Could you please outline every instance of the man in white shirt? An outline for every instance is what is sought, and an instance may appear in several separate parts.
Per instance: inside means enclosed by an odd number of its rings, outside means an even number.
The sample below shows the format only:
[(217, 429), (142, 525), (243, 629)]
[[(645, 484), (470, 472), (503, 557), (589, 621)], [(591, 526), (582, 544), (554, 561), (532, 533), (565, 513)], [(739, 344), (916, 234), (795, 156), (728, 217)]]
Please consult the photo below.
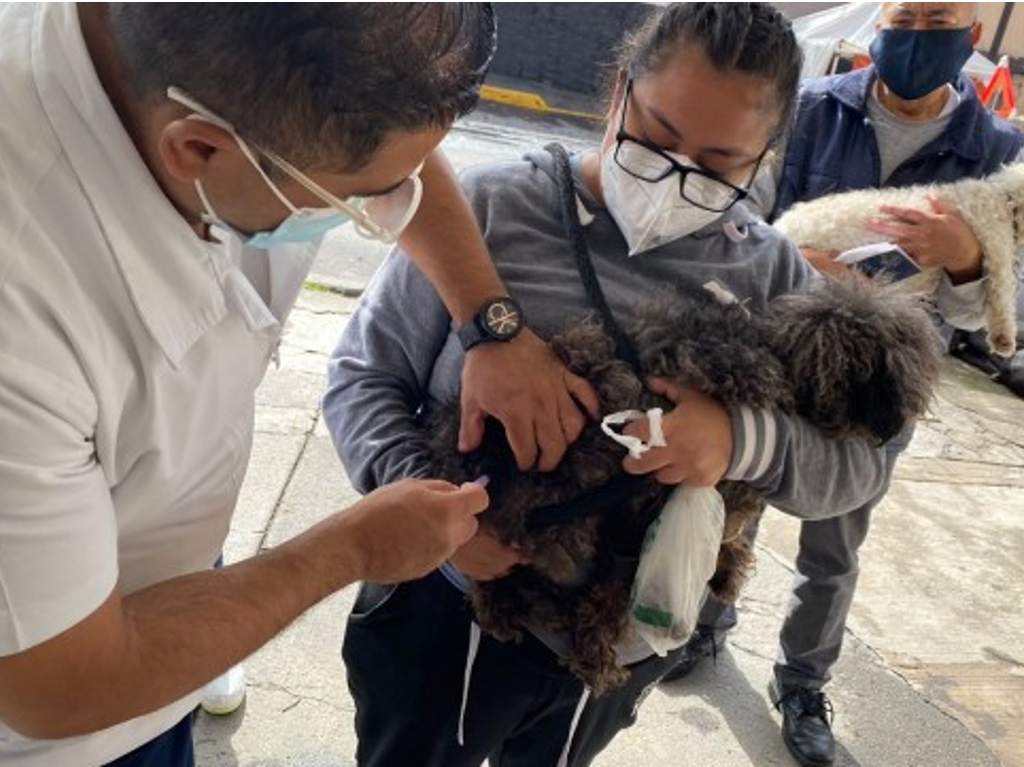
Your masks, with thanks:
[[(494, 47), (494, 19), (488, 5), (120, 5), (0, 5), (0, 361), (0, 762), (7, 766), (192, 764), (189, 715), (202, 685), (262, 645), (318, 600), (356, 580), (401, 581), (430, 571), (472, 536), (487, 499), (482, 488), (422, 480), (389, 486), (262, 556), (213, 572), (247, 464), (253, 429), (253, 397), (324, 231), (349, 220), (369, 237), (397, 238), (435, 283), (459, 322), (468, 322), (486, 297), (504, 294), (471, 215), (437, 146), (454, 119), (472, 107)], [(525, 332), (513, 342), (486, 344), (468, 357), (465, 405), (471, 426), (490, 411), (506, 424), (522, 464), (554, 465), (583, 422), (572, 396), (591, 403), (589, 391), (561, 369), (536, 338)]]

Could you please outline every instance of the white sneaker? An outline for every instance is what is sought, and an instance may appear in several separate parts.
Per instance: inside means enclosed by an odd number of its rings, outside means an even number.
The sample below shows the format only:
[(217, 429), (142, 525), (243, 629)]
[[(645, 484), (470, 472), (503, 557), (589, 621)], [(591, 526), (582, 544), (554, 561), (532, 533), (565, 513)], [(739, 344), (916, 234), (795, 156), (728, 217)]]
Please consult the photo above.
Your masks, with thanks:
[(211, 715), (219, 716), (231, 714), (239, 708), (245, 699), (246, 689), (244, 669), (242, 665), (236, 665), (223, 674), (206, 685), (200, 705), (204, 711)]

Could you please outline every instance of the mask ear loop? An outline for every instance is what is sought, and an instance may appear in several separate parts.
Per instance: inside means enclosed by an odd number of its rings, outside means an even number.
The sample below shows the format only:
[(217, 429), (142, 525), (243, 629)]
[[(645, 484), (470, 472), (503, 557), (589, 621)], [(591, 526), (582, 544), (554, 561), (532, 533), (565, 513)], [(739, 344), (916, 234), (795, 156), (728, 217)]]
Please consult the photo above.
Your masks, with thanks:
[(194, 179), (194, 185), (195, 189), (205, 210), (206, 217), (210, 220), (206, 223), (224, 224), (216, 213), (199, 179)]

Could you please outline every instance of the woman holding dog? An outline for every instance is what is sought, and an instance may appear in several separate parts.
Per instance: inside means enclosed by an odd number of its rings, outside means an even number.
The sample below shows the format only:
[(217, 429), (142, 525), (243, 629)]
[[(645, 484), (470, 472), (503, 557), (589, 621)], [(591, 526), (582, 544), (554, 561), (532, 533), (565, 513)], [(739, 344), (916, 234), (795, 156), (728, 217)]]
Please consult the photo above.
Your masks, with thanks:
[[(661, 7), (622, 47), (602, 146), (570, 159), (575, 197), (589, 253), (612, 312), (620, 322), (661, 287), (672, 284), (694, 295), (710, 291), (722, 300), (737, 300), (756, 313), (776, 296), (802, 288), (813, 278), (795, 248), (741, 204), (752, 178), (793, 114), (801, 56), (788, 22), (768, 4), (692, 3)], [(343, 654), (356, 707), (359, 764), (371, 767), (407, 764), (474, 767), (489, 758), (494, 767), (589, 764), (620, 730), (632, 724), (647, 692), (679, 661), (681, 650), (662, 658), (643, 647), (618, 648), (631, 676), (624, 686), (595, 699), (560, 663), (560, 637), (528, 636), (521, 644), (503, 644), (479, 632), (465, 598), (470, 579), (499, 578), (520, 560), (484, 529), (435, 574), (397, 587), (364, 584), (349, 620)], [(432, 403), (456, 398), (464, 356), (485, 329), (457, 329), (424, 275), (397, 253), (389, 258), (368, 290), (332, 357), (324, 412), (336, 445), (355, 486), (363, 492), (401, 477), (423, 474), (427, 442), (419, 417)], [(678, 405), (663, 421), (667, 446), (625, 463), (629, 473), (654, 473), (664, 483), (712, 486), (724, 478), (747, 481), (777, 506), (798, 515), (823, 507), (839, 514), (858, 507), (880, 492), (887, 472), (886, 452), (858, 442), (833, 442), (801, 419), (770, 411), (728, 410), (710, 397), (655, 381), (650, 385)], [(522, 309), (536, 334), (550, 338), (566, 320), (592, 311), (562, 227), (555, 159), (548, 151), (536, 151), (521, 161), (480, 167), (462, 179), (497, 267), (514, 300), (494, 309), (505, 319)]]

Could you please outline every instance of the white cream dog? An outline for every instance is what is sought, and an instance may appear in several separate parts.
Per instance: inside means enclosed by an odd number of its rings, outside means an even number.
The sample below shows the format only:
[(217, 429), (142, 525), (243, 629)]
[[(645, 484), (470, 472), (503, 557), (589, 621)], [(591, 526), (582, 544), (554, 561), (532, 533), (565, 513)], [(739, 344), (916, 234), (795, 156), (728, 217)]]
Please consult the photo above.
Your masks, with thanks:
[[(878, 217), (880, 206), (889, 205), (929, 211), (928, 195), (935, 195), (958, 211), (973, 231), (981, 246), (986, 283), (984, 308), (989, 348), (993, 353), (1006, 357), (1014, 355), (1016, 336), (1017, 249), (1024, 245), (1024, 164), (1013, 164), (983, 179), (966, 179), (953, 183), (851, 191), (793, 205), (774, 225), (800, 247), (839, 251), (887, 240), (885, 236), (872, 231), (868, 226), (869, 220)], [(898, 284), (900, 289), (934, 293), (941, 275), (939, 268), (933, 268)]]

